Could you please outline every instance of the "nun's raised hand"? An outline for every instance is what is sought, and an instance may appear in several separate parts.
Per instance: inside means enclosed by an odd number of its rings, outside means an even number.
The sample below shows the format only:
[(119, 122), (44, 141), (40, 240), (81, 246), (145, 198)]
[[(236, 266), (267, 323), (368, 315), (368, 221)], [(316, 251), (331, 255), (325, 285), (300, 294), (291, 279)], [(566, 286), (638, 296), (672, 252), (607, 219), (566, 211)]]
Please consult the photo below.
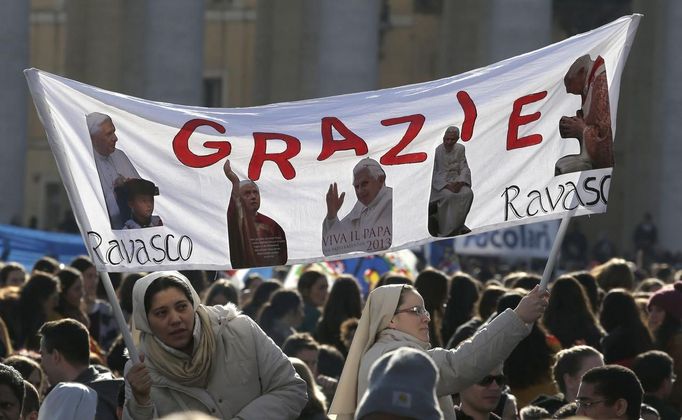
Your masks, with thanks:
[(147, 405), (151, 404), (151, 389), (152, 381), (149, 372), (144, 363), (145, 354), (141, 353), (139, 354), (140, 362), (132, 366), (132, 367), (126, 376), (126, 379), (130, 385), (134, 397), (139, 405)]
[(542, 288), (538, 285), (525, 296), (522, 299), (514, 310), (521, 320), (528, 324), (533, 323), (539, 319), (543, 314), (548, 305), (549, 293), (546, 289)]

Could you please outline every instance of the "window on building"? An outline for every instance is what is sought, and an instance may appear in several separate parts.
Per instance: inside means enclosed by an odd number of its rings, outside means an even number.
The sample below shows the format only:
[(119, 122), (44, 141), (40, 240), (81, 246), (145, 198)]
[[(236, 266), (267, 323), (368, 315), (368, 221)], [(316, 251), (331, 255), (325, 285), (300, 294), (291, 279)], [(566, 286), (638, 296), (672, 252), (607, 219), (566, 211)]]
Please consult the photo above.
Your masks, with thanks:
[(204, 77), (203, 82), (203, 106), (208, 107), (223, 107), (223, 81), (222, 77)]

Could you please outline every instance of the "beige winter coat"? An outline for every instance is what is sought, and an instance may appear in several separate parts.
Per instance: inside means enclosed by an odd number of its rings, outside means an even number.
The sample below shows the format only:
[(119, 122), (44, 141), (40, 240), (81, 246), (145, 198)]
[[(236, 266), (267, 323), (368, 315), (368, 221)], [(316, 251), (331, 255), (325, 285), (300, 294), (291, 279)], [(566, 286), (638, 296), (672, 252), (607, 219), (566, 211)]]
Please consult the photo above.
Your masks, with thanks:
[[(441, 348), (434, 348), (427, 351), (439, 369), (439, 381), (437, 385), (436, 392), (439, 399), (439, 404), (445, 419), (455, 419), (454, 404), (450, 396), (475, 383), (488, 374), (496, 367), (502, 364), (520, 341), (528, 335), (529, 329), (512, 309), (508, 309), (481, 330), (472, 338), (463, 342), (456, 350), (448, 350)], [(367, 387), (367, 380), (370, 368), (382, 355), (402, 347), (410, 347), (425, 350), (421, 342), (408, 334), (393, 330), (384, 330), (379, 335), (377, 340), (362, 358), (358, 375), (358, 395), (360, 400)]]
[(353, 419), (358, 404), (367, 388), (367, 380), (370, 369), (374, 362), (384, 354), (402, 347), (410, 347), (427, 351), (439, 369), (439, 381), (436, 389), (440, 407), (446, 419), (455, 419), (454, 405), (450, 396), (480, 380), (503, 362), (521, 340), (527, 336), (530, 331), (530, 326), (525, 324), (512, 310), (507, 310), (454, 350), (439, 348), (427, 350), (429, 344), (403, 332), (387, 328), (397, 307), (403, 285), (392, 285), (376, 288), (369, 296), (353, 340), (329, 413), (336, 416), (337, 420)]
[(255, 322), (245, 315), (239, 315), (234, 305), (222, 306), (206, 307), (216, 339), (215, 353), (206, 388), (189, 387), (173, 382), (158, 372), (151, 360), (145, 360), (145, 364), (149, 370), (152, 381), (151, 397), (152, 405), (144, 406), (138, 405), (126, 380), (126, 400), (124, 414), (124, 419), (149, 419), (163, 416), (176, 411), (197, 410), (222, 419), (296, 419), (307, 402), (306, 385), (296, 374), (289, 360)]

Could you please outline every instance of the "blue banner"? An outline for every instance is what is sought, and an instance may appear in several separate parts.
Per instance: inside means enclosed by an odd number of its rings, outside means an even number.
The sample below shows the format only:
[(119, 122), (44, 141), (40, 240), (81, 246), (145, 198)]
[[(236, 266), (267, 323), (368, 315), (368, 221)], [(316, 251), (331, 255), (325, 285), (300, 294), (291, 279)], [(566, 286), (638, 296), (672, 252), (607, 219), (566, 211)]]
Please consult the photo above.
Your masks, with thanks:
[(87, 254), (81, 235), (75, 234), (57, 233), (0, 224), (0, 260), (5, 261), (12, 261), (20, 263), (29, 271), (37, 260), (46, 255), (54, 258), (67, 265), (75, 256)]

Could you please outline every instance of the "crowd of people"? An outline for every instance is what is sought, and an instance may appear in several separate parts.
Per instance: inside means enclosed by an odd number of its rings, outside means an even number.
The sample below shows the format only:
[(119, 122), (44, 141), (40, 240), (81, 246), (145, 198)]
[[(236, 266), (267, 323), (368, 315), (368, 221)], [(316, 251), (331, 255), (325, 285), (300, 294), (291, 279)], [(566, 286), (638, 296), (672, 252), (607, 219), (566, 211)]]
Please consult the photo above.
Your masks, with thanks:
[(140, 360), (130, 360), (109, 302), (105, 298), (96, 268), (84, 255), (65, 266), (46, 256), (29, 270), (14, 262), (1, 263), (0, 281), (0, 413), (10, 419), (146, 419), (150, 418), (335, 419), (541, 419), (570, 417), (679, 420), (682, 412), (682, 384), (675, 381), (682, 372), (682, 270), (661, 263), (641, 266), (617, 257), (583, 271), (563, 272), (551, 281), (549, 291), (539, 288), (540, 276), (527, 272), (500, 272), (484, 281), (464, 272), (447, 273), (426, 267), (413, 278), (403, 273), (385, 273), (365, 297), (357, 279), (347, 274), (333, 275), (313, 265), (300, 272), (295, 289), (285, 288), (282, 281), (251, 275), (238, 285), (227, 273), (205, 271), (130, 273), (114, 278), (120, 307), (137, 344)]

